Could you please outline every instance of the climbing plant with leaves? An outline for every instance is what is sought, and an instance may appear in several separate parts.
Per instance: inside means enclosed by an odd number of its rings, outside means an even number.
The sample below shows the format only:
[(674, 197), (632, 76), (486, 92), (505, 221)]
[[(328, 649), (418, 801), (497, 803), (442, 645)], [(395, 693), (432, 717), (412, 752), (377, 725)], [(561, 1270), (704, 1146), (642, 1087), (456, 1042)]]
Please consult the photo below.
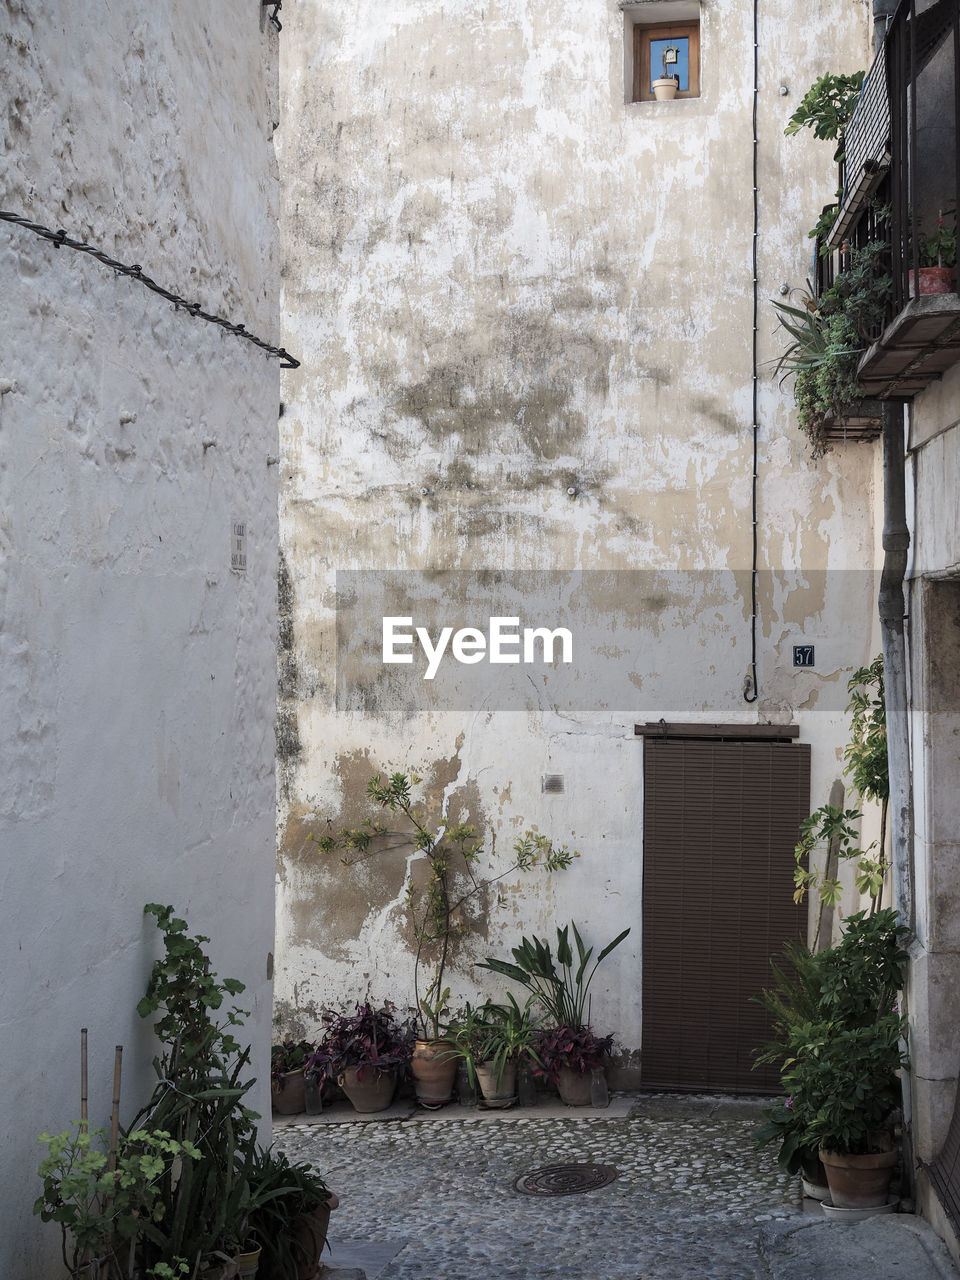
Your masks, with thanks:
[(886, 828), (889, 797), (889, 786), (882, 656), (878, 655), (869, 666), (858, 669), (847, 683), (851, 697), (846, 710), (851, 713), (851, 738), (844, 750), (845, 772), (860, 799), (880, 804), (880, 839), (862, 849), (857, 824), (862, 818), (862, 807), (844, 809), (828, 804), (822, 806), (801, 824), (801, 838), (795, 849), (795, 901), (802, 902), (809, 889), (818, 892), (821, 905), (817, 931), (818, 938), (824, 907), (838, 905), (843, 887), (838, 878), (812, 866), (812, 855), (821, 846), (835, 844), (838, 859), (854, 863), (854, 882), (858, 892), (870, 898), (870, 915), (878, 912), (888, 865), (886, 850)]
[(379, 772), (370, 779), (365, 790), (369, 800), (403, 820), (404, 830), (392, 831), (379, 821), (368, 817), (357, 827), (313, 837), (322, 853), (340, 852), (342, 865), (349, 866), (411, 843), (427, 861), (428, 871), (423, 884), (408, 875), (406, 897), (415, 940), (414, 991), (418, 1030), (424, 1038), (436, 1039), (450, 992), (444, 983), (453, 943), (471, 928), (471, 915), (488, 890), (515, 872), (525, 873), (538, 868), (549, 873), (568, 868), (579, 853), (555, 844), (544, 834), (529, 830), (513, 846), (513, 860), (503, 869), (484, 876), (479, 868), (485, 847), (474, 825), (467, 823), (431, 823), (413, 798), (412, 788), (422, 783), (420, 775), (397, 772), (385, 778)]

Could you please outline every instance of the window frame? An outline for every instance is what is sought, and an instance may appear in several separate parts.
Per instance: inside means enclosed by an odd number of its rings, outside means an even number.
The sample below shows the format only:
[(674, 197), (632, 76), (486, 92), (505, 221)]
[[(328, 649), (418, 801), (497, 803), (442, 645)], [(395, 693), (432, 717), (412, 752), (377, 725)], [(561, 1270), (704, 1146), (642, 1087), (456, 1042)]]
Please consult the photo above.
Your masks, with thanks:
[(634, 64), (633, 101), (652, 102), (656, 98), (650, 87), (650, 48), (652, 40), (685, 37), (689, 40), (688, 49), (689, 89), (677, 91), (675, 100), (700, 97), (700, 20), (689, 21), (650, 25), (635, 23), (633, 30), (634, 42)]

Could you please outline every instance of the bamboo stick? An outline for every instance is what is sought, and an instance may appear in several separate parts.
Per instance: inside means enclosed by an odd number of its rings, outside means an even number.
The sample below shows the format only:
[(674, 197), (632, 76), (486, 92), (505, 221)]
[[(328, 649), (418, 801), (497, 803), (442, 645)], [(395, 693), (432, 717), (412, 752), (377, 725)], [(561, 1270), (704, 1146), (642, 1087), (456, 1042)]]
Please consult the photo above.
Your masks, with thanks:
[(123, 1047), (118, 1044), (115, 1049), (114, 1082), (111, 1115), (110, 1145), (107, 1169), (108, 1172), (113, 1172), (116, 1166), (118, 1142), (121, 1070)]
[(86, 1130), (88, 1123), (88, 1054), (87, 1047), (88, 1029), (84, 1026), (81, 1031), (81, 1125)]

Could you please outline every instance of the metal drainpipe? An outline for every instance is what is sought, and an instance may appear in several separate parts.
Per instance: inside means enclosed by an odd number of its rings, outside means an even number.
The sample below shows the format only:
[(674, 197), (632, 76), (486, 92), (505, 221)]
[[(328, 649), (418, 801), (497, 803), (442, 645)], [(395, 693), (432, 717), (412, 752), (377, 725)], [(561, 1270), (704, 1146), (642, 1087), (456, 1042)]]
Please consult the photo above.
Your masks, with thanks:
[[(886, 719), (894, 902), (900, 921), (910, 929), (911, 940), (916, 938), (913, 853), (913, 816), (907, 686), (907, 659), (904, 624), (905, 614), (904, 581), (907, 567), (910, 536), (906, 519), (903, 408), (896, 402), (884, 401), (882, 415), (883, 479), (884, 521), (882, 539), (884, 555), (878, 601), (883, 661)], [(904, 1176), (912, 1192), (916, 1186), (912, 1137), (912, 1077), (909, 1070), (902, 1072), (903, 1116), (902, 1142)], [(898, 0), (874, 0), (874, 54), (879, 53)]]
[[(890, 795), (889, 802), (894, 899), (900, 922), (908, 926), (915, 939), (913, 876), (913, 821), (907, 693), (907, 661), (904, 626), (905, 606), (903, 586), (910, 538), (905, 511), (905, 484), (903, 410), (897, 402), (883, 402), (883, 469), (884, 523), (882, 539), (884, 555), (878, 601), (882, 643)], [(912, 1078), (909, 1070), (902, 1073), (903, 1126), (901, 1136), (904, 1178), (913, 1194), (915, 1177), (912, 1135)]]
[(912, 845), (913, 823), (907, 691), (907, 664), (904, 622), (905, 615), (904, 582), (910, 537), (906, 520), (903, 412), (900, 403), (885, 401), (883, 405), (883, 474), (884, 520), (882, 542), (884, 554), (878, 601), (882, 643), (890, 794), (891, 848), (894, 888), (894, 903), (900, 914), (900, 921), (913, 931), (915, 923), (912, 864)]

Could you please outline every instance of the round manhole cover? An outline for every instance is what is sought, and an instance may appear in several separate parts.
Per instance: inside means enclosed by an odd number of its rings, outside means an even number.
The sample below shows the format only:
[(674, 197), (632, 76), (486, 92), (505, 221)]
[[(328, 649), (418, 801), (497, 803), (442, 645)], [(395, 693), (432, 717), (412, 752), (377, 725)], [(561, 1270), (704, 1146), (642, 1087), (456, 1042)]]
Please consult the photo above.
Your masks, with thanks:
[(574, 1163), (547, 1166), (520, 1176), (514, 1184), (517, 1191), (524, 1194), (549, 1196), (581, 1193), (607, 1185), (618, 1177), (618, 1169), (609, 1165), (586, 1163)]

